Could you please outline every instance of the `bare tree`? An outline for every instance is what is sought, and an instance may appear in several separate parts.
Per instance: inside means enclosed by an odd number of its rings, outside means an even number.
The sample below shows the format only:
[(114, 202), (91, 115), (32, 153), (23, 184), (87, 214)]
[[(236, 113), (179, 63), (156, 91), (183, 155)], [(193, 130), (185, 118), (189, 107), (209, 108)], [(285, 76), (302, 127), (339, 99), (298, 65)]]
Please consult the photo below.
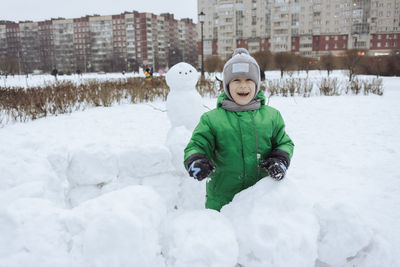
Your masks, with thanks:
[(321, 57), (320, 56), (320, 60), (319, 64), (322, 69), (327, 70), (328, 78), (329, 76), (331, 71), (336, 68), (336, 57), (331, 54), (327, 54), (329, 55), (325, 55)]
[(224, 65), (224, 61), (218, 56), (209, 56), (211, 57), (207, 57), (204, 61), (204, 67), (206, 72), (211, 73), (218, 72), (216, 71), (221, 72)]
[(288, 52), (278, 52), (280, 53), (276, 53), (274, 57), (275, 66), (281, 71), (281, 78), (283, 78), (284, 71), (286, 71), (290, 69), (293, 65), (294, 63), (294, 59), (292, 54)]
[(271, 52), (269, 51), (259, 51), (252, 54), (252, 55), (256, 60), (259, 66), (261, 71), (263, 71), (267, 70), (273, 66), (273, 56)]
[(389, 63), (390, 75), (399, 76), (400, 76), (400, 49), (396, 50), (394, 50), (392, 51), (390, 56)]
[(380, 75), (385, 75), (389, 69), (388, 60), (389, 62), (388, 57), (378, 56), (380, 57), (369, 57), (368, 60), (368, 67), (370, 68), (371, 72), (371, 74), (373, 74), (377, 76), (378, 79)]
[(347, 51), (343, 60), (343, 64), (345, 68), (349, 71), (349, 81), (352, 81), (353, 78), (356, 74), (357, 68), (359, 68), (360, 62), (362, 58), (365, 54), (365, 51), (356, 49), (352, 49)]

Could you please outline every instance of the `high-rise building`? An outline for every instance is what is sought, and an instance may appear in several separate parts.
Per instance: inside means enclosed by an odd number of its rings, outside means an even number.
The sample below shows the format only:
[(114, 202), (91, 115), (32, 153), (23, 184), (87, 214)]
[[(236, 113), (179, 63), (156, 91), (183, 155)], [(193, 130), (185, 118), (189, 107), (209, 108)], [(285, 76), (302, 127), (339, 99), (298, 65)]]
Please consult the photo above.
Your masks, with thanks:
[(55, 68), (59, 70), (68, 71), (75, 71), (74, 42), (74, 36), (73, 19), (64, 19), (60, 19), (52, 20), (53, 32), (54, 58), (55, 58)]
[(5, 58), (7, 54), (7, 41), (6, 30), (6, 26), (0, 24), (0, 58)]
[(157, 15), (150, 13), (141, 13), (134, 11), (115, 15), (105, 16), (95, 15), (72, 19), (60, 18), (37, 22), (24, 22), (18, 23), (6, 21), (0, 21), (0, 60), (0, 64), (5, 64), (11, 60), (18, 63), (19, 72), (28, 73), (34, 70), (42, 70), (48, 72), (55, 68), (62, 72), (89, 71), (129, 71), (136, 70), (140, 67), (147, 67), (152, 68), (156, 71), (160, 68), (164, 68), (181, 61), (185, 61), (193, 65), (197, 65), (197, 59), (196, 30), (195, 25), (191, 19), (176, 20), (172, 14), (165, 14)]
[[(204, 56), (217, 55), (223, 58), (228, 58), (236, 47), (245, 47), (251, 52), (267, 50), (274, 52), (292, 52), (305, 56), (312, 56), (316, 57), (328, 53), (339, 54), (353, 48), (369, 50), (370, 55), (387, 54), (394, 49), (400, 49), (399, 38), (400, 0), (385, 0), (381, 1), (361, 0), (198, 0), (198, 12), (205, 12), (204, 33)], [(197, 25), (198, 38), (200, 41), (200, 24)]]

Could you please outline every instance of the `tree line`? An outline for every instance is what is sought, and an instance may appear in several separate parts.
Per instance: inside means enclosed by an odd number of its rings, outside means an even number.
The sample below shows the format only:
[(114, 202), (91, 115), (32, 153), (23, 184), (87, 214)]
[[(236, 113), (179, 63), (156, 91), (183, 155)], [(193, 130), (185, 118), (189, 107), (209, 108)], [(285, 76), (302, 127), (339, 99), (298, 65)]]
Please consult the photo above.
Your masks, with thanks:
[[(251, 54), (257, 61), (262, 71), (273, 70), (280, 70), (282, 78), (285, 72), (298, 71), (321, 70), (326, 70), (329, 76), (332, 71), (338, 69), (345, 69), (349, 71), (349, 80), (353, 79), (354, 75), (359, 74), (382, 76), (400, 76), (400, 51), (393, 51), (390, 55), (384, 56), (369, 56), (362, 50), (352, 49), (341, 55), (336, 55), (329, 54), (321, 56), (317, 58), (305, 57), (288, 52), (272, 53), (269, 51), (259, 51)], [(210, 73), (221, 72), (226, 61), (215, 55), (206, 58), (204, 62), (204, 67), (205, 71)]]

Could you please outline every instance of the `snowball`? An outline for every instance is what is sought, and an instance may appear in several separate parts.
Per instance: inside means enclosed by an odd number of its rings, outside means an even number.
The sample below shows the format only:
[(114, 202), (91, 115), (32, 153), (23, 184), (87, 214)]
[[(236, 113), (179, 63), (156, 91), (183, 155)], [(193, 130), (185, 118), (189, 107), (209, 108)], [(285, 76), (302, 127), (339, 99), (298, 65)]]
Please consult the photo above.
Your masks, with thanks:
[(238, 251), (238, 246), (233, 228), (227, 219), (219, 213), (213, 210), (199, 210), (184, 213), (171, 220), (165, 229), (165, 249), (168, 266), (181, 267), (193, 266), (198, 267), (208, 267), (212, 266), (217, 267), (232, 267), (237, 263)]
[(200, 76), (196, 69), (190, 64), (184, 62), (180, 62), (171, 67), (166, 75), (166, 82), (169, 87), (171, 91), (176, 90), (185, 91), (189, 91), (196, 87), (195, 86)]
[(278, 182), (268, 177), (266, 177), (252, 187), (245, 190), (235, 196), (233, 202), (223, 207), (221, 213), (225, 215), (232, 223), (235, 229), (239, 244), (240, 251), (239, 262), (247, 267), (260, 266), (260, 267), (273, 266), (277, 267), (284, 266), (313, 266), (317, 256), (317, 238), (319, 229), (318, 222), (313, 213), (311, 206), (306, 203), (300, 194), (296, 189), (294, 182), (288, 179)]
[(168, 117), (171, 123), (171, 127), (185, 126), (188, 130), (193, 131), (199, 122), (201, 115), (206, 111), (202, 104), (202, 99), (199, 93), (193, 88), (193, 91), (170, 91), (168, 95), (166, 104)]

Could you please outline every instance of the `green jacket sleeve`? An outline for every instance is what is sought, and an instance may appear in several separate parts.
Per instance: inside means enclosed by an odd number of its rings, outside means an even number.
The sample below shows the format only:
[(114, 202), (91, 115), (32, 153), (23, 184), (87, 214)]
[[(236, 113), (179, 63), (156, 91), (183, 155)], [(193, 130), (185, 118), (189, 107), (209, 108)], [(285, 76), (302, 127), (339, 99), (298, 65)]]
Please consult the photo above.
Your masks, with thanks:
[(199, 124), (196, 127), (188, 144), (184, 151), (184, 165), (187, 159), (192, 155), (198, 153), (205, 154), (209, 160), (212, 160), (212, 157), (215, 146), (215, 137), (212, 130), (207, 113), (206, 113), (201, 116)]
[(291, 159), (293, 155), (294, 145), (294, 144), (290, 138), (285, 131), (285, 124), (281, 115), (279, 111), (278, 110), (277, 115), (277, 116), (275, 120), (275, 128), (273, 132), (272, 144), (272, 148), (274, 149), (278, 149), (284, 151), (288, 154)]

